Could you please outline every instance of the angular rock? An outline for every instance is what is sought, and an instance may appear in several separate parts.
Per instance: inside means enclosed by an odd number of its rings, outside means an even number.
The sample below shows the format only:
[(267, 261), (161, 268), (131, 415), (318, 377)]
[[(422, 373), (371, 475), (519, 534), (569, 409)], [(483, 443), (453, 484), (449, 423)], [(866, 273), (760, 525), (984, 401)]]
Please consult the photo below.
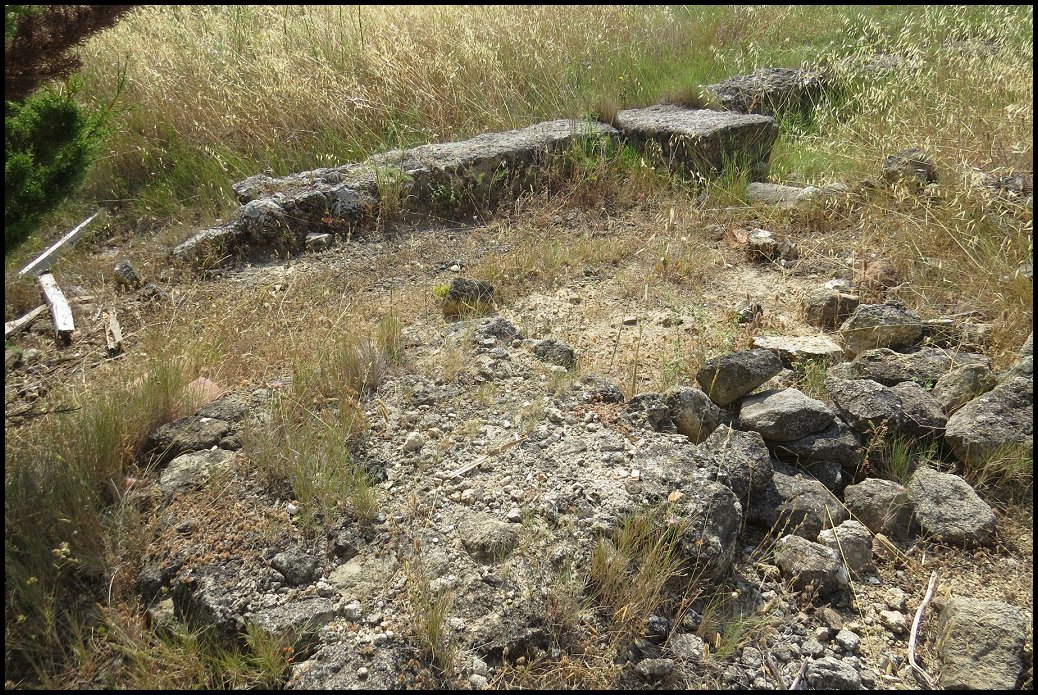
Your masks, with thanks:
[(805, 320), (808, 324), (819, 328), (830, 329), (835, 329), (854, 313), (861, 301), (858, 296), (840, 289), (825, 287), (819, 287), (807, 291), (802, 300), (802, 304), (805, 316)]
[(759, 432), (766, 441), (775, 442), (793, 441), (823, 431), (831, 425), (835, 417), (833, 410), (823, 402), (811, 398), (794, 388), (766, 391), (744, 398), (739, 413), (739, 424), (740, 428)]
[(123, 287), (130, 289), (137, 289), (144, 283), (136, 269), (129, 261), (123, 260), (116, 264), (113, 272), (113, 276), (118, 284)]
[(554, 339), (538, 340), (533, 349), (534, 354), (542, 361), (551, 364), (561, 366), (568, 370), (575, 368), (577, 361), (575, 353), (572, 347), (565, 343)]
[(466, 517), (458, 524), (457, 531), (466, 550), (476, 559), (486, 563), (499, 561), (505, 558), (515, 547), (518, 541), (518, 534), (514, 525), (500, 521), (487, 513), (479, 513)]
[(721, 425), (693, 452), (692, 463), (702, 474), (699, 478), (718, 482), (732, 490), (738, 499), (749, 505), (750, 496), (765, 489), (771, 481), (773, 468), (766, 445), (759, 433), (734, 430), (726, 425)]
[(841, 659), (831, 656), (826, 656), (821, 658), (810, 661), (805, 672), (805, 682), (814, 690), (861, 690), (862, 686), (860, 674), (852, 665)]
[(331, 245), (331, 235), (327, 233), (307, 233), (304, 242), (304, 248), (310, 252), (325, 250)]
[(319, 629), (330, 622), (335, 616), (334, 606), (331, 600), (318, 597), (295, 601), (276, 607), (262, 610), (251, 615), (250, 620), (254, 625), (293, 649), (296, 655), (305, 653), (317, 643)]
[(757, 202), (786, 208), (795, 206), (805, 201), (822, 200), (841, 193), (845, 193), (846, 189), (836, 185), (819, 188), (814, 186), (800, 187), (772, 183), (752, 182), (747, 185), (745, 197), (748, 202)]
[(1026, 665), (1025, 650), (1030, 622), (1022, 609), (999, 601), (985, 601), (962, 597), (954, 597), (948, 600), (941, 614), (937, 629), (939, 635), (938, 646), (942, 662), (939, 684), (945, 690), (1015, 690)]
[(254, 408), (247, 397), (232, 394), (217, 399), (201, 407), (195, 412), (195, 416), (220, 420), (232, 425), (242, 422)]
[(204, 486), (216, 472), (229, 469), (234, 458), (233, 452), (220, 449), (185, 453), (173, 459), (166, 468), (162, 471), (159, 484), (164, 496), (168, 500), (180, 492)]
[(676, 432), (670, 411), (662, 395), (657, 393), (644, 393), (635, 396), (627, 401), (628, 409), (634, 421), (640, 425), (647, 426), (657, 432)]
[(744, 396), (776, 375), (782, 370), (781, 360), (770, 350), (751, 350), (732, 353), (710, 359), (697, 371), (697, 381), (711, 400), (723, 408)]
[(958, 318), (940, 317), (942, 318), (924, 320), (924, 337), (935, 346), (951, 349), (981, 348), (986, 344), (991, 330), (991, 325), (984, 323), (972, 323)]
[(572, 391), (582, 403), (619, 403), (624, 402), (625, 398), (619, 387), (615, 384), (605, 379), (594, 376), (584, 376), (572, 387)]
[(615, 124), (625, 139), (637, 148), (645, 149), (651, 144), (665, 162), (674, 163), (691, 173), (706, 174), (721, 171), (727, 162), (740, 161), (760, 176), (766, 168), (772, 147), (778, 135), (778, 126), (770, 117), (689, 109), (674, 105), (657, 105), (646, 108), (622, 110), (616, 114)]
[(849, 353), (855, 355), (870, 349), (883, 347), (895, 349), (911, 347), (923, 337), (922, 321), (915, 313), (896, 303), (859, 305), (855, 311), (840, 327), (839, 334)]
[(174, 580), (172, 596), (176, 615), (183, 623), (193, 630), (211, 629), (213, 634), (226, 644), (234, 644), (245, 627), (244, 618), (234, 610), (236, 595), (214, 568), (203, 568), (192, 575), (179, 577)]
[(503, 317), (482, 318), (476, 322), (473, 331), (473, 342), (484, 347), (510, 347), (512, 342), (523, 337), (519, 329)]
[(205, 450), (217, 445), (223, 437), (227, 435), (231, 428), (229, 424), (222, 420), (196, 416), (187, 416), (161, 426), (154, 431), (149, 439), (149, 448), (157, 453), (161, 462), (167, 462), (184, 453)]
[(721, 417), (720, 410), (703, 391), (689, 387), (679, 386), (664, 392), (663, 397), (670, 412), (670, 416), (678, 433), (685, 435), (695, 444), (705, 441), (719, 425)]
[(680, 662), (694, 666), (702, 664), (704, 657), (705, 642), (699, 637), (693, 634), (685, 633), (674, 634), (668, 641), (667, 645), (674, 656)]
[(794, 534), (814, 540), (823, 529), (839, 524), (847, 518), (847, 511), (828, 489), (817, 480), (793, 468), (780, 463), (775, 463), (771, 482), (753, 498), (747, 508), (747, 517), (750, 522), (773, 530), (779, 534)]
[(967, 364), (955, 368), (941, 376), (931, 392), (946, 414), (950, 415), (970, 401), (994, 388), (997, 383), (994, 373), (986, 366), (982, 364)]
[(774, 558), (775, 563), (786, 577), (792, 580), (793, 587), (797, 590), (803, 590), (810, 586), (814, 588), (815, 596), (822, 597), (828, 596), (835, 592), (848, 589), (850, 577), (847, 568), (836, 551), (797, 535), (788, 535), (780, 538), (775, 544)]
[(759, 68), (750, 74), (733, 77), (707, 88), (715, 95), (724, 109), (742, 113), (756, 113), (768, 115), (796, 114), (806, 118), (834, 87), (832, 81), (820, 73), (796, 68)]
[(872, 535), (864, 525), (852, 519), (848, 519), (836, 527), (823, 530), (818, 537), (818, 542), (837, 551), (850, 571), (854, 573), (860, 573), (872, 564)]
[(805, 467), (815, 462), (833, 461), (839, 463), (843, 469), (853, 473), (864, 460), (864, 450), (860, 437), (841, 420), (836, 418), (830, 426), (823, 430), (795, 440), (774, 443), (770, 446), (776, 457), (794, 462)]
[(891, 423), (892, 430), (910, 437), (924, 439), (936, 437), (944, 432), (947, 421), (947, 417), (935, 398), (920, 385), (911, 381), (906, 381), (889, 388), (890, 392), (900, 399), (901, 404)]
[(771, 350), (777, 354), (785, 367), (792, 368), (794, 364), (813, 360), (828, 364), (839, 363), (843, 358), (843, 349), (835, 342), (825, 336), (761, 336), (753, 338), (753, 348)]
[(458, 316), (471, 312), (481, 312), (486, 310), (493, 304), (494, 296), (494, 289), (492, 285), (483, 281), (460, 277), (456, 277), (452, 281), (443, 299), (442, 308), (444, 316)]
[(927, 536), (937, 540), (964, 545), (985, 543), (990, 540), (995, 530), (997, 521), (991, 507), (981, 500), (974, 490), (959, 476), (939, 472), (925, 466), (919, 466), (906, 488), (914, 507), (914, 516), (922, 530)]
[(282, 574), (289, 585), (296, 586), (308, 584), (314, 580), (318, 572), (320, 561), (318, 557), (297, 549), (290, 549), (274, 556), (271, 560), (271, 566)]
[(901, 399), (887, 387), (868, 379), (838, 379), (830, 377), (826, 379), (824, 386), (841, 418), (857, 432), (866, 433), (876, 429), (895, 416), (901, 410)]
[(1017, 455), (1033, 456), (1033, 378), (1016, 377), (1001, 384), (992, 390), (972, 400), (955, 412), (947, 421), (945, 439), (961, 462), (969, 464), (982, 463), (1000, 452), (1013, 452)]
[(705, 481), (692, 489), (686, 488), (686, 493), (672, 506), (671, 513), (681, 524), (680, 548), (684, 557), (698, 569), (702, 570), (704, 578), (715, 579), (722, 576), (730, 567), (734, 558), (737, 545), (737, 539), (743, 516), (741, 504), (732, 490), (718, 483)]
[(918, 185), (923, 185), (936, 182), (937, 178), (936, 168), (928, 156), (918, 149), (913, 148), (885, 158), (883, 164), (883, 176), (890, 183), (905, 181)]
[(945, 374), (957, 366), (971, 365), (988, 366), (991, 360), (981, 355), (947, 350), (935, 347), (923, 347), (910, 353), (899, 353), (887, 348), (879, 348), (865, 351), (859, 354), (849, 363), (858, 377), (870, 379), (887, 386), (892, 386), (905, 381), (913, 381), (925, 387), (931, 387)]
[(842, 465), (835, 461), (819, 460), (804, 464), (797, 464), (798, 467), (820, 482), (825, 487), (829, 490), (835, 493), (842, 491), (847, 483), (848, 477), (844, 474)]
[(906, 489), (897, 482), (876, 478), (868, 478), (855, 485), (848, 486), (844, 491), (844, 503), (851, 515), (874, 533), (879, 533), (892, 538), (908, 538), (912, 522), (914, 507)]

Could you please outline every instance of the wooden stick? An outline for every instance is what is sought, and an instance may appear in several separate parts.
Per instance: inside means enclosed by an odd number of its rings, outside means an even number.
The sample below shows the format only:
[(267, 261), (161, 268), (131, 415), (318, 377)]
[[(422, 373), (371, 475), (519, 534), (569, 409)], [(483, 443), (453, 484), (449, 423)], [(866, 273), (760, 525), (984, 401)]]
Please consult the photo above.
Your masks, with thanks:
[(49, 267), (51, 262), (57, 257), (58, 253), (65, 245), (70, 243), (76, 239), (82, 231), (101, 211), (99, 210), (82, 222), (57, 242), (50, 247), (39, 256), (22, 269), (18, 274), (20, 276), (32, 272), (43, 272)]
[(934, 684), (930, 678), (926, 673), (917, 663), (915, 657), (915, 649), (919, 629), (925, 609), (932, 599), (934, 594), (938, 578), (938, 573), (935, 569), (931, 575), (925, 596), (916, 613), (912, 628), (908, 645), (908, 662), (913, 671), (924, 683), (930, 689), (934, 689)]
[(809, 658), (804, 658), (801, 664), (799, 671), (792, 684), (790, 685), (789, 690), (798, 690), (802, 679), (805, 673), (808, 664)]
[(103, 311), (103, 315), (107, 348), (109, 355), (114, 356), (118, 354), (122, 351), (122, 339), (121, 328), (118, 322), (114, 308), (108, 307)]
[(63, 293), (51, 273), (45, 272), (37, 277), (44, 299), (49, 309), (53, 319), (57, 339), (66, 345), (70, 343), (75, 328), (73, 316), (69, 305)]
[(46, 304), (42, 304), (31, 311), (22, 317), (18, 319), (5, 323), (5, 339), (27, 327), (40, 315), (47, 309)]
[(498, 455), (511, 448), (523, 441), (526, 437), (524, 437), (508, 442), (501, 446), (476, 459), (476, 460), (457, 469), (447, 475), (447, 479), (460, 477), (479, 466), (491, 458), (491, 456)]
[(778, 684), (778, 689), (787, 689), (787, 684), (779, 668), (771, 656), (769, 652), (765, 651), (763, 653), (766, 665)]

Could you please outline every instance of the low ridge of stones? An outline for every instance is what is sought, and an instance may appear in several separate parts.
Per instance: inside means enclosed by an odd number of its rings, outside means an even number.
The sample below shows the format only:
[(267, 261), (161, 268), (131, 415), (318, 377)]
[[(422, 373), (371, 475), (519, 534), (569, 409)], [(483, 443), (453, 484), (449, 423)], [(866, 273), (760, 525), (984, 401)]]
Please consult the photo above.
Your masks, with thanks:
[[(450, 596), (452, 610), (443, 628), (467, 659), (460, 668), (470, 687), (484, 688), (504, 660), (545, 655), (555, 647), (543, 612), (551, 578), (590, 564), (595, 548), (609, 546), (625, 516), (666, 503), (665, 528), (677, 528), (680, 558), (710, 583), (735, 575), (752, 612), (774, 606), (782, 626), (758, 646), (741, 647), (718, 676), (726, 688), (773, 688), (766, 671), (784, 688), (797, 678), (814, 688), (876, 688), (901, 661), (911, 619), (904, 590), (876, 585), (875, 560), (889, 556), (891, 544), (928, 540), (969, 547), (993, 544), (1000, 519), (963, 478), (921, 459), (897, 481), (876, 477), (865, 456), (898, 436), (947, 452), (945, 468), (974, 466), (1005, 452), (1033, 454), (1033, 360), (1029, 338), (1012, 368), (996, 374), (985, 356), (962, 349), (969, 330), (956, 320), (925, 320), (900, 303), (865, 304), (844, 285), (830, 283), (804, 295), (807, 322), (830, 336), (760, 336), (751, 349), (711, 357), (695, 374), (696, 383), (627, 398), (616, 384), (596, 376), (572, 374), (581, 356), (562, 340), (529, 338), (497, 310), (492, 285), (477, 279), (456, 277), (441, 298), (448, 325), (418, 350), (442, 339), (472, 350), (471, 381), (450, 383), (420, 373), (391, 376), (357, 459), (379, 487), (378, 518), (365, 524), (344, 514), (325, 534), (307, 535), (297, 527), (301, 501), (279, 499), (242, 469), (241, 433), (264, 419), (278, 386), (220, 399), (152, 433), (148, 450), (157, 472), (155, 503), (163, 517), (136, 582), (156, 622), (175, 620), (238, 644), (256, 627), (296, 649), (288, 688), (392, 688), (409, 684), (423, 652), (410, 633), (413, 576), (419, 567), (429, 596)], [(199, 233), (176, 249), (178, 259), (247, 258), (326, 247), (333, 236), (369, 222), (389, 195), (406, 198), (412, 206), (433, 205), (438, 186), (528, 185), (532, 173), (581, 137), (603, 142), (621, 139), (664, 154), (688, 173), (710, 174), (732, 155), (748, 156), (762, 177), (778, 129), (770, 115), (810, 109), (829, 89), (824, 77), (804, 71), (772, 69), (710, 87), (729, 113), (660, 106), (618, 112), (614, 125), (555, 120), (523, 129), (377, 155), (362, 163), (274, 178), (260, 175), (235, 184), (242, 206), (232, 222)], [(1027, 619), (1017, 606), (957, 596), (939, 607), (942, 688), (1016, 688), (1026, 664)], [(694, 602), (683, 616), (650, 616), (644, 636), (623, 647), (621, 682), (632, 687), (675, 686), (679, 674), (704, 673), (707, 604)], [(235, 480), (238, 500), (255, 507), (221, 523), (242, 545), (211, 553), (198, 538), (200, 522), (185, 504), (215, 478)], [(936, 175), (924, 154), (907, 151), (887, 161), (891, 181), (933, 182)], [(829, 367), (823, 394), (776, 386), (784, 370), (813, 363)], [(479, 404), (465, 388), (492, 385), (504, 405), (542, 410), (544, 416), (521, 428), (504, 409)], [(881, 630), (891, 646), (880, 663), (865, 662), (865, 625)], [(779, 203), (822, 193), (764, 187), (755, 190)], [(783, 260), (781, 242), (761, 236), (754, 252), (767, 261)], [(572, 378), (567, 388), (548, 389), (548, 374)], [(774, 553), (761, 558), (753, 544), (767, 538)], [(808, 617), (788, 590), (815, 609)]]

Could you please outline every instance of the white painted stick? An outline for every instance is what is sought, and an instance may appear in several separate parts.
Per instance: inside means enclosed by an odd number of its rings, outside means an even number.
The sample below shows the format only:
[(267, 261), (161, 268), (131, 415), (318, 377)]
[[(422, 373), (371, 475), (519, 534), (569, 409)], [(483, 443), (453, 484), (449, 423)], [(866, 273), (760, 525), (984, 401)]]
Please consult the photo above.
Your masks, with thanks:
[(67, 244), (75, 240), (86, 226), (101, 212), (99, 210), (78, 225), (61, 239), (54, 244), (26, 266), (17, 274), (20, 276), (32, 272), (44, 272), (56, 258), (60, 250)]
[(36, 318), (46, 310), (47, 306), (44, 304), (37, 307), (22, 317), (18, 319), (5, 323), (5, 339), (23, 329), (33, 322)]
[(57, 338), (62, 342), (66, 344), (70, 343), (75, 328), (73, 316), (69, 305), (62, 291), (51, 273), (47, 272), (38, 276), (38, 281), (41, 287), (43, 296), (52, 316)]

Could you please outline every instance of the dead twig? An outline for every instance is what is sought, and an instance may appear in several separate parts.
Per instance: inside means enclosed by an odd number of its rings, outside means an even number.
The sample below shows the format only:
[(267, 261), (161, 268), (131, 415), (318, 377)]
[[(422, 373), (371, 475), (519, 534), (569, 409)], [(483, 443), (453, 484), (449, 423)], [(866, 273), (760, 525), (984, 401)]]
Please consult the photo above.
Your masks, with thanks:
[(779, 689), (787, 689), (787, 684), (783, 675), (768, 651), (763, 652), (765, 662), (769, 670), (776, 681)]
[(931, 679), (921, 667), (917, 663), (915, 657), (915, 651), (919, 628), (926, 608), (932, 599), (934, 594), (938, 578), (938, 573), (935, 569), (931, 575), (926, 593), (916, 613), (909, 639), (908, 646), (908, 662), (913, 671), (917, 676), (928, 688), (933, 689), (934, 685)]
[(806, 671), (809, 659), (808, 658), (804, 658), (801, 664), (799, 671), (792, 684), (790, 685), (789, 690), (798, 690), (802, 679)]
[(42, 304), (22, 317), (18, 319), (5, 323), (5, 339), (26, 328), (47, 309), (46, 304)]

